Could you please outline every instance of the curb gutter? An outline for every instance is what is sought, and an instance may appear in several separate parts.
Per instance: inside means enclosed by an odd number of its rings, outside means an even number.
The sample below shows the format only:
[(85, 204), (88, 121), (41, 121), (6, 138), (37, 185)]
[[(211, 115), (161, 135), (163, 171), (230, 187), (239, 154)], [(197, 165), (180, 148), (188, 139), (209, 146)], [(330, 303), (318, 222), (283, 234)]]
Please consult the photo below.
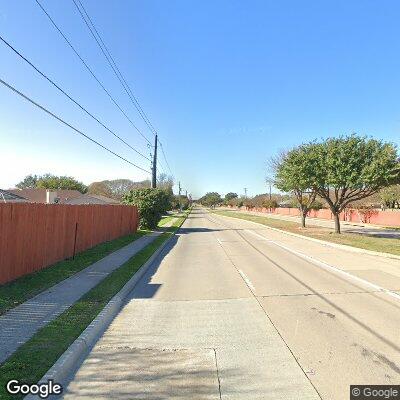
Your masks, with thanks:
[[(84, 360), (98, 340), (111, 323), (124, 304), (124, 300), (151, 266), (170, 243), (175, 236), (176, 232), (181, 228), (178, 228), (171, 237), (166, 240), (140, 268), (123, 287), (107, 304), (104, 308), (91, 323), (60, 357), (55, 363), (40, 380), (37, 384), (46, 383), (51, 380), (64, 386), (70, 376), (76, 369), (79, 364)], [(23, 400), (36, 400), (41, 399), (38, 395), (27, 395)], [(49, 396), (49, 398), (59, 398), (59, 396)]]

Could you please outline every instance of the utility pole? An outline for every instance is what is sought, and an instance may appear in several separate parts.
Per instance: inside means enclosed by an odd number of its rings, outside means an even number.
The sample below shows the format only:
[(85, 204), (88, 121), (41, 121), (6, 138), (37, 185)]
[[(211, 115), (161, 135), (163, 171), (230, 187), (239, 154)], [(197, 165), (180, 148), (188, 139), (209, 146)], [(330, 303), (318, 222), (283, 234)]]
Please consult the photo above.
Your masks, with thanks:
[(156, 182), (157, 178), (157, 148), (158, 140), (158, 136), (156, 133), (155, 137), (154, 152), (153, 158), (152, 173), (152, 179), (151, 186), (152, 188), (156, 188), (157, 184)]
[(179, 208), (180, 212), (182, 211), (181, 198), (181, 189), (180, 180), (178, 183), (179, 193), (178, 197), (179, 201)]

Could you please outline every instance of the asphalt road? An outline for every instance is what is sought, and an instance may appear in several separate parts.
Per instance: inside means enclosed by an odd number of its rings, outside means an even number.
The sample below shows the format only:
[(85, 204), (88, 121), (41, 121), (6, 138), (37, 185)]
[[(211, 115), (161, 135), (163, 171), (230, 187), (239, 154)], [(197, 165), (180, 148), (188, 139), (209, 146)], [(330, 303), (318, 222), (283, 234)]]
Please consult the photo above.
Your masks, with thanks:
[(349, 384), (400, 384), (400, 261), (347, 252), (272, 231), (251, 222), (219, 216), (195, 208), (174, 241), (133, 290), (125, 306), (72, 378), (64, 397), (70, 399), (199, 399), (349, 399)]

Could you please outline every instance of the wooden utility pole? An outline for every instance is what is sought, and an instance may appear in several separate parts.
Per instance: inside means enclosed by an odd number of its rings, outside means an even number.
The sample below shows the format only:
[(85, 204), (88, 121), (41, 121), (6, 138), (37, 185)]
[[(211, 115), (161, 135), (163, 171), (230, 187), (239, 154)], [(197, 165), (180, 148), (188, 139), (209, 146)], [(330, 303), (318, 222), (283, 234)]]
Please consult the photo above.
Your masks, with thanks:
[(156, 133), (155, 137), (154, 152), (153, 158), (152, 173), (152, 179), (151, 186), (152, 188), (156, 188), (157, 184), (157, 148), (158, 140), (158, 136)]

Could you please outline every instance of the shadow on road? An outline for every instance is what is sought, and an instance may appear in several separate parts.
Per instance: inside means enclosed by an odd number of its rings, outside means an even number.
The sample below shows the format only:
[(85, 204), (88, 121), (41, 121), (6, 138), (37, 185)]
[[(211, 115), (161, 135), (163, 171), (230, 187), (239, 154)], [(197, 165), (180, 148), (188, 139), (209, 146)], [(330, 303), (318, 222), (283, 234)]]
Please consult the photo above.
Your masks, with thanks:
[[(97, 349), (95, 353), (86, 360), (84, 369), (75, 377), (75, 381), (67, 388), (64, 398), (69, 400), (77, 398), (82, 399), (144, 399), (149, 400), (184, 399), (188, 400), (209, 399), (215, 400), (220, 399), (218, 376), (215, 359), (214, 349), (146, 349), (119, 347)], [(239, 370), (224, 369), (224, 376), (240, 379), (241, 374)]]

